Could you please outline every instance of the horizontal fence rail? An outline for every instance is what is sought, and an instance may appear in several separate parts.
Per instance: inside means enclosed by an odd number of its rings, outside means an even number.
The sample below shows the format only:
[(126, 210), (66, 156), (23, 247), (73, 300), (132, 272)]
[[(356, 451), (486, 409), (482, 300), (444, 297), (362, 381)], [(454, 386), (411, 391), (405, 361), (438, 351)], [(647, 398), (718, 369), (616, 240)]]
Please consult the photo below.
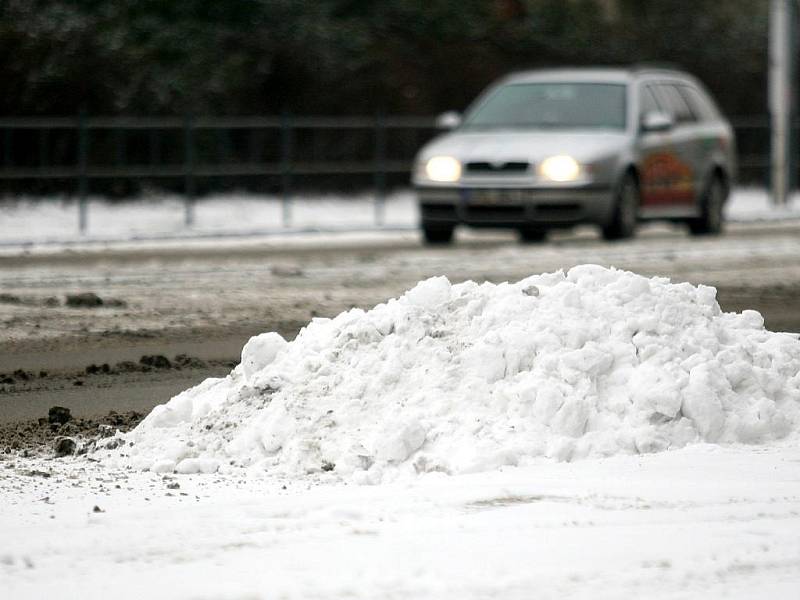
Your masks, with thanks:
[[(70, 117), (0, 117), (0, 146), (0, 184), (34, 182), (57, 190), (70, 183), (78, 198), (80, 233), (86, 233), (88, 220), (87, 198), (92, 182), (134, 181), (139, 182), (160, 181), (162, 185), (178, 186), (184, 197), (184, 223), (190, 228), (194, 220), (194, 202), (198, 192), (198, 180), (268, 178), (281, 197), (283, 226), (290, 227), (293, 190), (299, 177), (368, 177), (375, 196), (374, 223), (382, 226), (388, 178), (404, 177), (407, 183), (415, 151), (436, 133), (435, 118), (385, 115), (340, 117), (280, 115), (266, 116), (192, 116), (110, 117), (81, 115)], [(769, 164), (769, 117), (755, 116), (732, 119), (737, 136), (739, 169), (745, 181), (766, 183)]]
[[(325, 129), (372, 129), (378, 124), (386, 127), (407, 128), (431, 128), (435, 126), (435, 117), (393, 116), (363, 117), (289, 116), (285, 117), (273, 116), (198, 117), (193, 119), (184, 117), (86, 117), (84, 121), (86, 127), (92, 129), (183, 129), (188, 121), (195, 128), (222, 129), (240, 129), (281, 128), (287, 124), (296, 129), (302, 128)], [(0, 129), (68, 129), (80, 126), (81, 117), (0, 117)]]
[[(135, 165), (120, 167), (88, 167), (83, 175), (91, 179), (116, 178), (171, 178), (184, 176), (190, 173), (203, 177), (244, 176), (278, 175), (284, 172), (284, 168), (280, 164), (256, 163), (241, 163), (237, 164), (199, 165), (188, 171), (185, 166), (159, 166)], [(291, 173), (300, 175), (329, 174), (373, 174), (378, 166), (383, 172), (400, 173), (410, 171), (410, 161), (384, 161), (377, 165), (373, 162), (291, 162)], [(75, 167), (21, 168), (0, 169), (0, 179), (72, 179), (82, 176), (81, 171)]]
[[(430, 117), (387, 116), (357, 117), (295, 116), (286, 114), (277, 116), (197, 117), (90, 117), (83, 114), (76, 117), (39, 118), (29, 117), (0, 118), (0, 128), (3, 132), (3, 158), (0, 169), (0, 181), (34, 180), (39, 181), (71, 180), (77, 183), (80, 232), (86, 232), (88, 218), (86, 200), (91, 180), (135, 179), (139, 180), (182, 179), (185, 202), (185, 226), (190, 227), (194, 221), (193, 209), (197, 178), (243, 177), (278, 177), (283, 207), (283, 225), (291, 225), (291, 201), (294, 178), (299, 176), (336, 175), (371, 176), (375, 194), (375, 221), (379, 226), (383, 221), (387, 175), (409, 174), (416, 143), (399, 158), (387, 157), (387, 138), (398, 131), (412, 131), (423, 141), (435, 132), (434, 119)], [(359, 142), (357, 150), (370, 146), (366, 157), (353, 156), (335, 160), (297, 160), (296, 156), (305, 156), (307, 148), (297, 149), (296, 135), (310, 131), (365, 132), (372, 142)], [(116, 137), (112, 143), (114, 164), (97, 164), (100, 160), (92, 160), (92, 142), (97, 136), (111, 132)], [(129, 145), (128, 134), (145, 131), (150, 133), (146, 161), (131, 160), (127, 152)], [(53, 164), (51, 136), (55, 133), (71, 134), (66, 164)], [(231, 161), (231, 132), (243, 132), (250, 137), (248, 159)], [(203, 155), (214, 143), (198, 141), (199, 135), (219, 133), (216, 145), (225, 147), (224, 158), (206, 159)], [(21, 155), (15, 147), (14, 132), (38, 133), (38, 142), (28, 139)], [(262, 157), (264, 142), (257, 137), (264, 132), (273, 133), (273, 157)], [(164, 157), (163, 138), (170, 133), (182, 139), (169, 142), (169, 156)]]

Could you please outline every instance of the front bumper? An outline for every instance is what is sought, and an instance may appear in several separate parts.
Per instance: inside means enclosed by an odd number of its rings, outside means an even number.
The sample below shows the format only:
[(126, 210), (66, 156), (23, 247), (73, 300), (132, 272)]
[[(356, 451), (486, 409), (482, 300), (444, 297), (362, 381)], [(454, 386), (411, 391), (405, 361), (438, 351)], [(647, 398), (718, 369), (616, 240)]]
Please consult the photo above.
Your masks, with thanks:
[(613, 189), (609, 186), (582, 186), (578, 188), (470, 188), (420, 187), (416, 189), (422, 222), (428, 224), (462, 224), (478, 227), (518, 227), (522, 225), (537, 226), (544, 228), (568, 227), (582, 223), (605, 225), (611, 220), (613, 205)]

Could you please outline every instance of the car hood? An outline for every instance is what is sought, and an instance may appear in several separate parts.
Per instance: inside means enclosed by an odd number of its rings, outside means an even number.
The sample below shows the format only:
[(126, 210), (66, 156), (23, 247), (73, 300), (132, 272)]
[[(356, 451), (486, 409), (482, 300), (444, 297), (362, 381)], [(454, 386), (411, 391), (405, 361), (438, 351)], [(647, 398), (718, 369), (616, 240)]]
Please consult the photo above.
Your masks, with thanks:
[(452, 156), (463, 162), (477, 161), (498, 162), (521, 161), (538, 162), (549, 156), (564, 154), (571, 156), (580, 162), (585, 162), (617, 152), (624, 146), (628, 138), (625, 132), (595, 131), (588, 132), (542, 131), (500, 131), (494, 130), (477, 132), (457, 131), (446, 134), (435, 139), (425, 146), (418, 155), (418, 160), (426, 160), (433, 156), (443, 155)]

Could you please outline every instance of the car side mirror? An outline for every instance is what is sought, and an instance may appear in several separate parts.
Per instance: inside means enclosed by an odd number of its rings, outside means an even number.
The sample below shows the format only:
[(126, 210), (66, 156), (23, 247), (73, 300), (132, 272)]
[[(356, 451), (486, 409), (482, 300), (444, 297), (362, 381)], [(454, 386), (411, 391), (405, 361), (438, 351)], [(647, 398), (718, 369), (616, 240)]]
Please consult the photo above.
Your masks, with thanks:
[(647, 132), (662, 132), (670, 130), (674, 126), (674, 121), (672, 117), (664, 112), (656, 111), (651, 111), (644, 115), (641, 122), (641, 130)]
[(462, 119), (460, 113), (453, 111), (449, 111), (441, 114), (436, 118), (436, 126), (438, 129), (449, 130), (457, 128), (461, 123)]

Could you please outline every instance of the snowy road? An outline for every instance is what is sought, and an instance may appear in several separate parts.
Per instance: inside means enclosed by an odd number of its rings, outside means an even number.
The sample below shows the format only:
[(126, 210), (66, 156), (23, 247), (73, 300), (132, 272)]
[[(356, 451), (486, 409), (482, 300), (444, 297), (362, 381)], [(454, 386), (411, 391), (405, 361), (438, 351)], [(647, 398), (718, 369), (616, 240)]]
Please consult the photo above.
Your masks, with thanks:
[[(4, 506), (0, 519), (0, 588), (6, 598), (78, 597), (91, 598), (436, 598), (670, 598), (795, 599), (800, 596), (800, 446), (768, 448), (696, 446), (655, 455), (541, 464), (533, 467), (459, 477), (431, 476), (411, 482), (377, 486), (344, 486), (218, 476), (171, 476), (103, 470), (85, 462), (8, 462), (0, 470), (0, 492)], [(32, 468), (53, 474), (49, 478), (21, 473)]]
[[(594, 231), (556, 234), (546, 245), (519, 245), (511, 234), (464, 234), (452, 248), (425, 248), (416, 233), (348, 234), (344, 236), (264, 238), (83, 247), (65, 251), (50, 249), (0, 256), (0, 291), (20, 301), (0, 303), (0, 372), (48, 370), (49, 378), (0, 388), (0, 422), (43, 416), (48, 407), (60, 402), (84, 417), (113, 410), (147, 410), (195, 382), (227, 372), (221, 368), (85, 377), (84, 368), (91, 364), (137, 361), (143, 355), (184, 353), (210, 361), (236, 360), (243, 343), (252, 335), (275, 329), (290, 338), (314, 316), (332, 316), (352, 306), (371, 307), (401, 292), (422, 278), (444, 274), (454, 282), (468, 279), (499, 282), (589, 262), (718, 287), (721, 306), (727, 311), (759, 310), (771, 330), (800, 332), (800, 222), (732, 224), (721, 238), (691, 238), (681, 229), (648, 227), (634, 240), (612, 244), (601, 241)], [(121, 300), (126, 306), (75, 309), (63, 305), (65, 293), (92, 291), (106, 299)]]
[[(453, 248), (427, 248), (420, 244), (418, 232), (350, 235), (339, 238), (260, 238), (225, 242), (218, 240), (115, 247), (89, 247), (73, 250), (0, 256), (1, 290), (19, 301), (0, 303), (0, 322), (5, 327), (0, 341), (30, 341), (99, 334), (103, 332), (157, 334), (180, 330), (238, 329), (256, 326), (296, 328), (314, 315), (333, 315), (352, 305), (369, 306), (393, 296), (422, 278), (444, 274), (454, 282), (468, 279), (498, 281), (519, 279), (531, 274), (591, 263), (622, 268), (650, 276), (656, 275), (750, 293), (767, 304), (776, 296), (783, 306), (800, 284), (800, 223), (755, 223), (731, 225), (727, 234), (719, 238), (691, 238), (681, 229), (650, 227), (634, 240), (609, 245), (590, 231), (556, 234), (543, 245), (519, 245), (511, 234), (464, 235)], [(104, 298), (122, 301), (126, 306), (79, 309), (62, 306), (65, 293), (92, 291)], [(783, 316), (766, 316), (769, 329), (792, 327)], [(729, 310), (760, 307), (736, 305)]]

